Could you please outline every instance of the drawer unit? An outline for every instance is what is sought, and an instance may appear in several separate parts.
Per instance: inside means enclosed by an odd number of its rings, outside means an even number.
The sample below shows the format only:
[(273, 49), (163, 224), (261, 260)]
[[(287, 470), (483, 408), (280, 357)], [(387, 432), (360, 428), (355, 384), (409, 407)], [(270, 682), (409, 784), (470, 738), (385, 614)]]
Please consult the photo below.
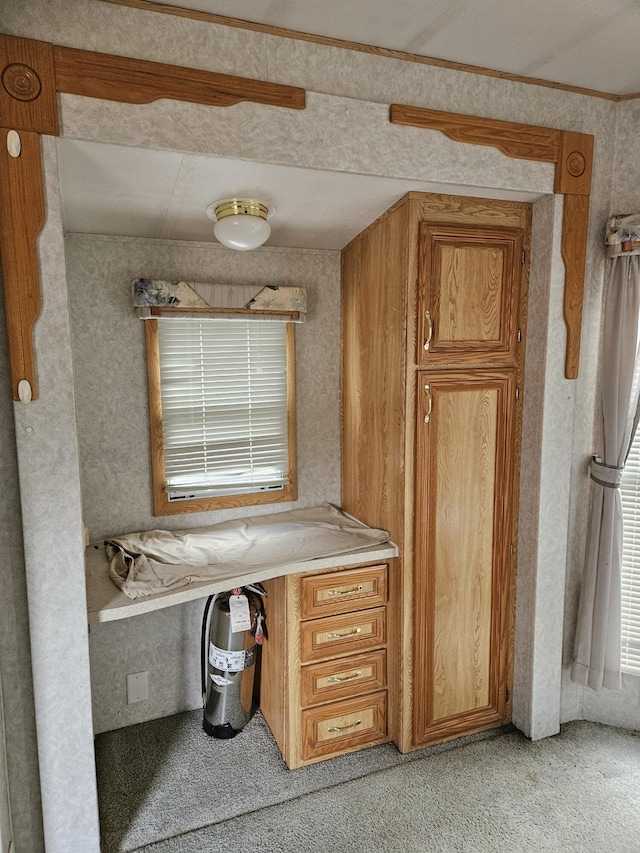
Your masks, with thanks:
[(302, 663), (314, 661), (337, 655), (370, 649), (385, 644), (385, 627), (386, 607), (379, 608), (303, 622), (300, 628), (300, 653)]
[(356, 747), (383, 742), (387, 734), (387, 692), (383, 691), (302, 711), (302, 758), (305, 760), (343, 753)]
[(302, 667), (300, 679), (301, 704), (305, 707), (380, 689), (386, 687), (386, 650), (378, 650), (373, 652), (310, 665)]
[(261, 689), (261, 710), (289, 767), (295, 768), (388, 740), (387, 645), (387, 605), (389, 564), (385, 562), (276, 578), (264, 583), (268, 593), (266, 605), (269, 637), (263, 646)]
[(301, 618), (307, 619), (353, 611), (385, 604), (387, 600), (387, 566), (382, 564), (374, 566), (310, 576), (301, 578)]

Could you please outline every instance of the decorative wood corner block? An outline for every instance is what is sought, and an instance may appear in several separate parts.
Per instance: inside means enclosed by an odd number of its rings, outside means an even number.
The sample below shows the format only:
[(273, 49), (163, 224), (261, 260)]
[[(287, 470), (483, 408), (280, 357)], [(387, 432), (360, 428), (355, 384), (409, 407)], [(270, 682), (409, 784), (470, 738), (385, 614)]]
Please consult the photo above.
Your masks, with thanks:
[(19, 393), (19, 384), (25, 380), (30, 384), (30, 399), (36, 399), (37, 392), (32, 329), (40, 311), (40, 275), (37, 251), (37, 239), (45, 220), (45, 207), (39, 134), (26, 131), (19, 132), (20, 150), (18, 156), (9, 153), (7, 142), (9, 129), (0, 128), (0, 238), (5, 308), (7, 326), (12, 392), (14, 400), (23, 399)]
[(555, 163), (554, 193), (564, 194), (564, 204), (562, 238), (562, 255), (565, 267), (564, 317), (567, 330), (565, 376), (569, 379), (577, 378), (579, 360), (588, 223), (594, 139), (592, 135), (431, 110), (393, 103), (390, 108), (390, 123), (440, 131), (455, 141), (472, 144), (493, 146), (509, 157)]
[(63, 47), (53, 46), (57, 91), (65, 93), (134, 104), (148, 103), (165, 98), (213, 106), (228, 106), (244, 101), (295, 109), (305, 109), (305, 90), (301, 88), (160, 63)]
[(555, 183), (555, 192), (561, 194), (590, 195), (594, 137), (586, 134), (571, 132), (562, 132), (559, 156), (556, 166)]
[(52, 45), (24, 38), (0, 35), (0, 126), (52, 135), (59, 135), (56, 92), (54, 81)]

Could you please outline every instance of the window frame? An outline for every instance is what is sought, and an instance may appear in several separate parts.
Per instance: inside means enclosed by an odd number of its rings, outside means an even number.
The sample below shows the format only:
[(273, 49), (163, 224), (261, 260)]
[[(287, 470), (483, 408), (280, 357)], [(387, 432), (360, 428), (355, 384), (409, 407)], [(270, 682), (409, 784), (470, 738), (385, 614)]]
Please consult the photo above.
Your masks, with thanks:
[[(151, 462), (153, 516), (161, 516), (212, 511), (222, 509), (295, 501), (297, 497), (297, 484), (295, 394), (295, 336), (294, 323), (287, 320), (285, 337), (286, 349), (287, 417), (288, 445), (288, 483), (280, 490), (273, 490), (193, 498), (171, 502), (164, 487), (166, 483), (164, 457), (161, 388), (161, 373), (158, 325), (158, 319), (146, 319), (144, 323), (147, 369)], [(252, 310), (253, 319), (260, 319), (258, 311)]]

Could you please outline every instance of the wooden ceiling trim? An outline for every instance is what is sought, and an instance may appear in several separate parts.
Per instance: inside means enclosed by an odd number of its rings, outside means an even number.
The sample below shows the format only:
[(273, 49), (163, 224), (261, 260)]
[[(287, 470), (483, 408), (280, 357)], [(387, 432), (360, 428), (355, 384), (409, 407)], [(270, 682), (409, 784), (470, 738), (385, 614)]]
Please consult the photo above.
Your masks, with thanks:
[(438, 130), (454, 141), (472, 144), (496, 147), (504, 154), (514, 158), (557, 163), (560, 149), (560, 131), (548, 128), (487, 119), (400, 104), (392, 104), (390, 108), (390, 120), (393, 124)]
[(408, 105), (392, 104), (390, 108), (390, 123), (440, 131), (454, 141), (494, 147), (509, 157), (555, 163), (554, 192), (564, 196), (562, 239), (561, 253), (565, 267), (564, 316), (567, 335), (565, 365), (565, 378), (574, 379), (578, 376), (588, 229), (588, 222), (594, 140), (592, 135), (425, 109)]
[(179, 66), (64, 47), (53, 46), (56, 88), (58, 92), (134, 104), (144, 104), (165, 98), (213, 106), (229, 106), (242, 101), (249, 101), (261, 104), (294, 109), (305, 109), (305, 89)]

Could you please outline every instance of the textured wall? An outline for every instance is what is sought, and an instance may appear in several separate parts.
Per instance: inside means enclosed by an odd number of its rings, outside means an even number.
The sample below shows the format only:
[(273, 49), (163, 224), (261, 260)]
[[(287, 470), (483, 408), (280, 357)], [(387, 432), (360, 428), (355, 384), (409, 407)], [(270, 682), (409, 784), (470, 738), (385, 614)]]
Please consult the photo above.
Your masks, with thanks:
[(74, 393), (63, 235), (57, 177), (56, 142), (50, 137), (42, 137), (42, 145), (48, 217), (39, 242), (39, 259), (41, 272), (42, 310), (34, 334), (39, 396), (28, 404), (14, 403), (22, 516), (43, 819), (47, 853), (92, 853), (99, 849), (97, 802), (92, 729), (79, 472)]
[(618, 123), (615, 150), (611, 156), (615, 155), (615, 178), (611, 200), (611, 213), (640, 213), (640, 159), (637, 154), (638, 148), (638, 129), (640, 125), (640, 100), (635, 100), (618, 103)]
[(39, 851), (43, 845), (32, 678), (24, 559), (13, 411), (7, 356), (6, 328), (2, 309), (0, 323), (0, 481), (2, 485), (0, 496), (0, 548), (2, 555), (0, 562), (0, 674), (2, 687), (3, 716), (6, 736), (9, 795), (14, 837), (17, 850)]
[[(84, 521), (94, 542), (110, 535), (159, 527), (173, 529), (206, 525), (243, 515), (282, 511), (289, 508), (340, 501), (339, 343), (340, 257), (338, 252), (265, 248), (249, 253), (234, 252), (219, 245), (93, 236), (71, 234), (66, 239), (67, 270), (73, 346)], [(157, 518), (152, 517), (146, 373), (143, 323), (133, 313), (130, 282), (139, 275), (158, 279), (299, 285), (307, 288), (309, 311), (306, 322), (296, 327), (298, 502)], [(198, 643), (203, 602), (196, 602), (129, 620), (92, 626), (90, 639), (94, 724), (96, 733), (201, 705), (198, 663)], [(126, 673), (149, 670), (150, 701), (130, 705), (126, 704)]]

